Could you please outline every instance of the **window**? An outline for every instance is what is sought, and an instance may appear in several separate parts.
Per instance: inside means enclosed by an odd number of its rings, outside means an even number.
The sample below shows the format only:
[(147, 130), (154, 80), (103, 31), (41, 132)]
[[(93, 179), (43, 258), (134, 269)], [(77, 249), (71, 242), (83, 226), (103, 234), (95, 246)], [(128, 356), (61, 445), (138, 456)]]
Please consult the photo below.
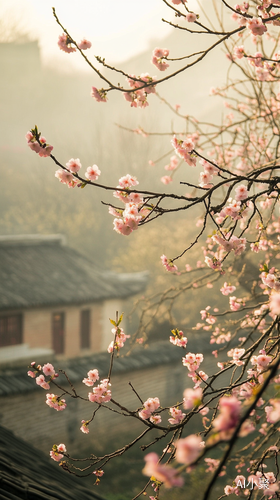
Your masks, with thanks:
[(65, 321), (65, 315), (62, 311), (61, 313), (54, 313), (52, 319), (52, 341), (53, 349), (56, 354), (63, 354), (64, 352), (64, 339), (65, 333), (64, 329)]
[(0, 347), (9, 346), (20, 344), (22, 344), (22, 314), (15, 314), (13, 315), (0, 316)]
[(80, 320), (80, 345), (81, 349), (89, 349), (90, 347), (90, 310), (83, 310), (81, 311)]

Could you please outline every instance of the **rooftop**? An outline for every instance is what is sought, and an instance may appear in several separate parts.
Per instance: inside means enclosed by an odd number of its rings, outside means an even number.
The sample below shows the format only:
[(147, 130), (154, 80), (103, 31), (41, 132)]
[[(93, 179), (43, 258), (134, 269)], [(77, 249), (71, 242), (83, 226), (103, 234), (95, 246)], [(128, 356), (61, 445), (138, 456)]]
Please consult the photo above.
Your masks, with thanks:
[(125, 298), (143, 291), (147, 285), (148, 273), (143, 272), (128, 274), (100, 270), (98, 264), (66, 245), (65, 237), (61, 235), (22, 235), (17, 236), (0, 236), (0, 310), (46, 306), (78, 304), (107, 299), (118, 298)]
[(1, 499), (6, 500), (26, 499), (31, 500), (104, 500), (104, 498), (92, 489), (90, 490), (84, 487), (78, 479), (64, 472), (45, 455), (42, 452), (20, 438), (16, 437), (10, 430), (0, 426), (0, 479)]

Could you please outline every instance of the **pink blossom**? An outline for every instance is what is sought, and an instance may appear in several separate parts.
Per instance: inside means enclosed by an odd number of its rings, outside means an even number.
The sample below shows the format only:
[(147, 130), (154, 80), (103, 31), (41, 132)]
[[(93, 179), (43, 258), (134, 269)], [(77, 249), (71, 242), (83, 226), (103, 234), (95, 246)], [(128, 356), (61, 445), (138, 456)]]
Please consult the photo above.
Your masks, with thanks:
[(171, 407), (169, 410), (169, 412), (172, 418), (169, 418), (168, 421), (170, 424), (175, 425), (181, 423), (181, 422), (187, 414), (183, 413), (182, 412), (179, 408), (175, 407)]
[(201, 362), (203, 361), (203, 355), (201, 354), (197, 354), (189, 353), (184, 357), (182, 359), (183, 365), (185, 366), (192, 372), (196, 371), (199, 367)]
[(61, 183), (70, 185), (69, 184), (73, 179), (73, 175), (69, 172), (65, 170), (61, 169), (58, 169), (55, 173), (55, 177), (57, 177)]
[(176, 469), (164, 464), (160, 464), (158, 455), (155, 453), (149, 453), (145, 458), (146, 464), (143, 470), (143, 474), (149, 477), (154, 476), (157, 481), (163, 482), (166, 488), (170, 488), (176, 486), (181, 487), (184, 481), (182, 477), (178, 476)]
[(232, 293), (236, 290), (236, 287), (227, 283), (226, 281), (223, 286), (220, 290), (222, 293), (222, 294), (226, 296)]
[(46, 364), (42, 366), (44, 367), (42, 368), (43, 372), (45, 375), (46, 376), (54, 377), (53, 376), (55, 375), (55, 371), (53, 365), (49, 363)]
[(161, 258), (162, 264), (165, 268), (166, 270), (170, 272), (174, 272), (178, 271), (178, 269), (176, 265), (175, 265), (171, 259), (169, 259), (164, 255), (162, 255)]
[(75, 159), (71, 158), (66, 164), (67, 169), (71, 172), (73, 173), (77, 173), (80, 169), (82, 166), (80, 162), (79, 158)]
[(162, 178), (160, 179), (162, 183), (166, 185), (172, 182), (173, 179), (169, 176), (162, 176), (164, 177), (160, 177)]
[(189, 22), (194, 22), (196, 21), (198, 16), (194, 13), (192, 12), (190, 12), (186, 14), (185, 19)]
[(92, 45), (91, 42), (84, 38), (83, 38), (79, 44), (78, 45), (79, 49), (84, 50), (91, 48)]
[(49, 390), (50, 389), (50, 385), (45, 381), (45, 379), (44, 375), (39, 375), (41, 376), (36, 377), (36, 384), (40, 386), (46, 390)]
[(164, 60), (169, 54), (169, 50), (167, 49), (163, 49), (155, 48), (153, 51), (152, 58), (151, 62), (161, 71), (165, 71), (169, 66), (169, 64)]
[(242, 46), (236, 47), (234, 47), (234, 55), (239, 59), (243, 58), (245, 53), (243, 44)]
[(67, 406), (65, 400), (60, 398), (57, 396), (53, 394), (47, 394), (46, 397), (46, 404), (52, 408), (53, 408), (58, 411), (63, 411), (66, 407)]
[(61, 445), (53, 445), (52, 451), (50, 451), (50, 455), (52, 459), (56, 461), (60, 461), (64, 456), (64, 453), (66, 453), (66, 448), (64, 444), (59, 444)]
[(28, 376), (32, 378), (35, 378), (36, 377), (36, 373), (30, 370), (30, 371), (27, 372)]
[(225, 396), (220, 399), (219, 408), (220, 412), (213, 422), (213, 426), (215, 430), (219, 433), (219, 438), (223, 440), (228, 440), (231, 436), (240, 419), (241, 408), (241, 404), (236, 397), (232, 396), (229, 397)]
[(97, 165), (93, 165), (93, 166), (87, 168), (85, 175), (85, 176), (88, 180), (93, 181), (97, 180), (101, 172)]
[(89, 432), (88, 423), (90, 422), (83, 420), (81, 421), (82, 425), (80, 428), (80, 429), (83, 433), (88, 434)]
[(150, 421), (154, 424), (158, 424), (161, 423), (161, 419), (162, 420), (160, 415), (153, 415), (150, 417)]
[(110, 401), (112, 396), (111, 391), (109, 388), (111, 385), (108, 379), (103, 379), (98, 386), (93, 388), (93, 392), (88, 394), (89, 401), (99, 403), (97, 404), (102, 404), (107, 402)]
[(176, 450), (176, 459), (179, 463), (183, 463), (189, 465), (197, 459), (201, 453), (202, 445), (202, 441), (201, 437), (193, 434), (183, 439), (179, 439), (175, 444)]
[(184, 397), (184, 403), (183, 405), (185, 409), (190, 409), (192, 408), (200, 405), (202, 400), (203, 392), (201, 388), (199, 387), (200, 388), (193, 389), (189, 388), (185, 390), (183, 395)]
[(273, 423), (273, 424), (279, 421), (280, 419), (280, 399), (270, 399), (269, 402), (273, 405), (271, 406), (267, 406), (265, 409), (267, 420), (269, 423)]
[(121, 188), (125, 189), (129, 189), (130, 187), (138, 185), (139, 183), (136, 177), (132, 176), (129, 174), (127, 174), (119, 179), (119, 183), (118, 187)]
[(263, 35), (267, 30), (266, 26), (263, 24), (261, 19), (259, 18), (252, 18), (247, 20), (247, 28), (249, 28), (252, 34), (255, 35)]
[(96, 87), (92, 87), (91, 92), (91, 97), (92, 97), (98, 102), (107, 102), (107, 94), (105, 90), (103, 89), (98, 90)]
[(270, 302), (269, 306), (272, 314), (275, 315), (279, 315), (280, 313), (280, 293), (272, 293), (270, 297)]
[(246, 186), (242, 184), (235, 189), (236, 196), (235, 197), (235, 198), (237, 201), (244, 200), (248, 197), (248, 191)]
[(68, 38), (66, 34), (64, 32), (63, 34), (59, 36), (58, 41), (57, 43), (60, 49), (61, 50), (67, 53), (71, 53), (76, 51), (76, 48), (71, 46), (72, 40)]
[(176, 330), (172, 330), (173, 338), (171, 335), (170, 338), (170, 342), (175, 345), (181, 347), (186, 347), (186, 345), (188, 341), (186, 337), (184, 337), (183, 332), (178, 330), (179, 329), (174, 329)]

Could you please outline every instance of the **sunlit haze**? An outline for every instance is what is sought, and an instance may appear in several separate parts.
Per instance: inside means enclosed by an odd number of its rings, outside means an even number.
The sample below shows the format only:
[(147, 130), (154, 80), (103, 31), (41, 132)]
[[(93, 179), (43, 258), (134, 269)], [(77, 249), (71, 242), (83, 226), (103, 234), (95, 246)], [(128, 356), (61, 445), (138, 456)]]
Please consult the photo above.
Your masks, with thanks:
[[(141, 3), (130, 0), (107, 0), (103, 2), (95, 0), (82, 0), (78, 2), (73, 0), (27, 0), (23, 2), (19, 0), (0, 0), (0, 13), (2, 21), (0, 27), (2, 32), (1, 40), (5, 42), (5, 32), (12, 26), (13, 32), (26, 33), (34, 39), (38, 39), (44, 64), (59, 65), (60, 61), (65, 65), (65, 54), (60, 53), (57, 47), (57, 38), (61, 31), (52, 14), (52, 7), (54, 7), (61, 22), (68, 30), (74, 39), (78, 40), (83, 37), (89, 38), (93, 45), (93, 54), (105, 57), (107, 62), (120, 62), (130, 58), (146, 49), (151, 40), (157, 42), (168, 34), (172, 28), (161, 19), (173, 20), (172, 11), (160, 0), (141, 0)], [(83, 62), (76, 54), (66, 62), (80, 69), (86, 69)], [(188, 6), (194, 8), (195, 0), (190, 0)]]

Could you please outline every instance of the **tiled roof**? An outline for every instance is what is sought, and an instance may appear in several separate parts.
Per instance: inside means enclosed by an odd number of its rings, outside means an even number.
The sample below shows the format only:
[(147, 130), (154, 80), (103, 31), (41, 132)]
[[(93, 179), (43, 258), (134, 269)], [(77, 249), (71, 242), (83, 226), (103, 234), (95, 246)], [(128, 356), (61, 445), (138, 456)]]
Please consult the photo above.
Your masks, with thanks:
[(88, 489), (81, 485), (81, 481), (63, 471), (46, 456), (42, 452), (20, 438), (16, 437), (10, 430), (0, 426), (0, 498), (4, 500), (15, 500), (19, 499), (34, 500), (106, 500), (96, 492)]
[[(139, 370), (143, 370), (160, 365), (176, 363), (180, 361), (185, 353), (181, 348), (172, 346), (169, 342), (164, 341), (152, 344), (146, 349), (142, 347), (136, 348), (129, 356), (115, 357), (114, 362), (113, 375), (116, 374)], [(106, 352), (102, 352), (85, 357), (53, 362), (56, 369), (60, 368), (65, 370), (72, 383), (76, 383), (81, 382), (90, 369), (97, 368), (100, 374), (101, 378), (107, 377), (110, 363), (110, 355)], [(32, 379), (27, 376), (27, 368), (17, 367), (19, 368), (8, 368), (0, 370), (0, 396), (6, 396), (25, 393), (36, 390), (41, 390)], [(40, 359), (36, 359), (36, 363), (40, 363)]]
[(146, 272), (127, 274), (119, 274), (107, 271), (100, 271), (95, 263), (70, 247), (66, 246), (62, 235), (49, 236), (27, 235), (28, 236), (0, 237), (0, 310), (6, 310), (18, 308), (28, 308), (42, 306), (77, 304), (113, 298), (124, 298), (138, 293), (144, 290), (147, 284), (148, 276)]

